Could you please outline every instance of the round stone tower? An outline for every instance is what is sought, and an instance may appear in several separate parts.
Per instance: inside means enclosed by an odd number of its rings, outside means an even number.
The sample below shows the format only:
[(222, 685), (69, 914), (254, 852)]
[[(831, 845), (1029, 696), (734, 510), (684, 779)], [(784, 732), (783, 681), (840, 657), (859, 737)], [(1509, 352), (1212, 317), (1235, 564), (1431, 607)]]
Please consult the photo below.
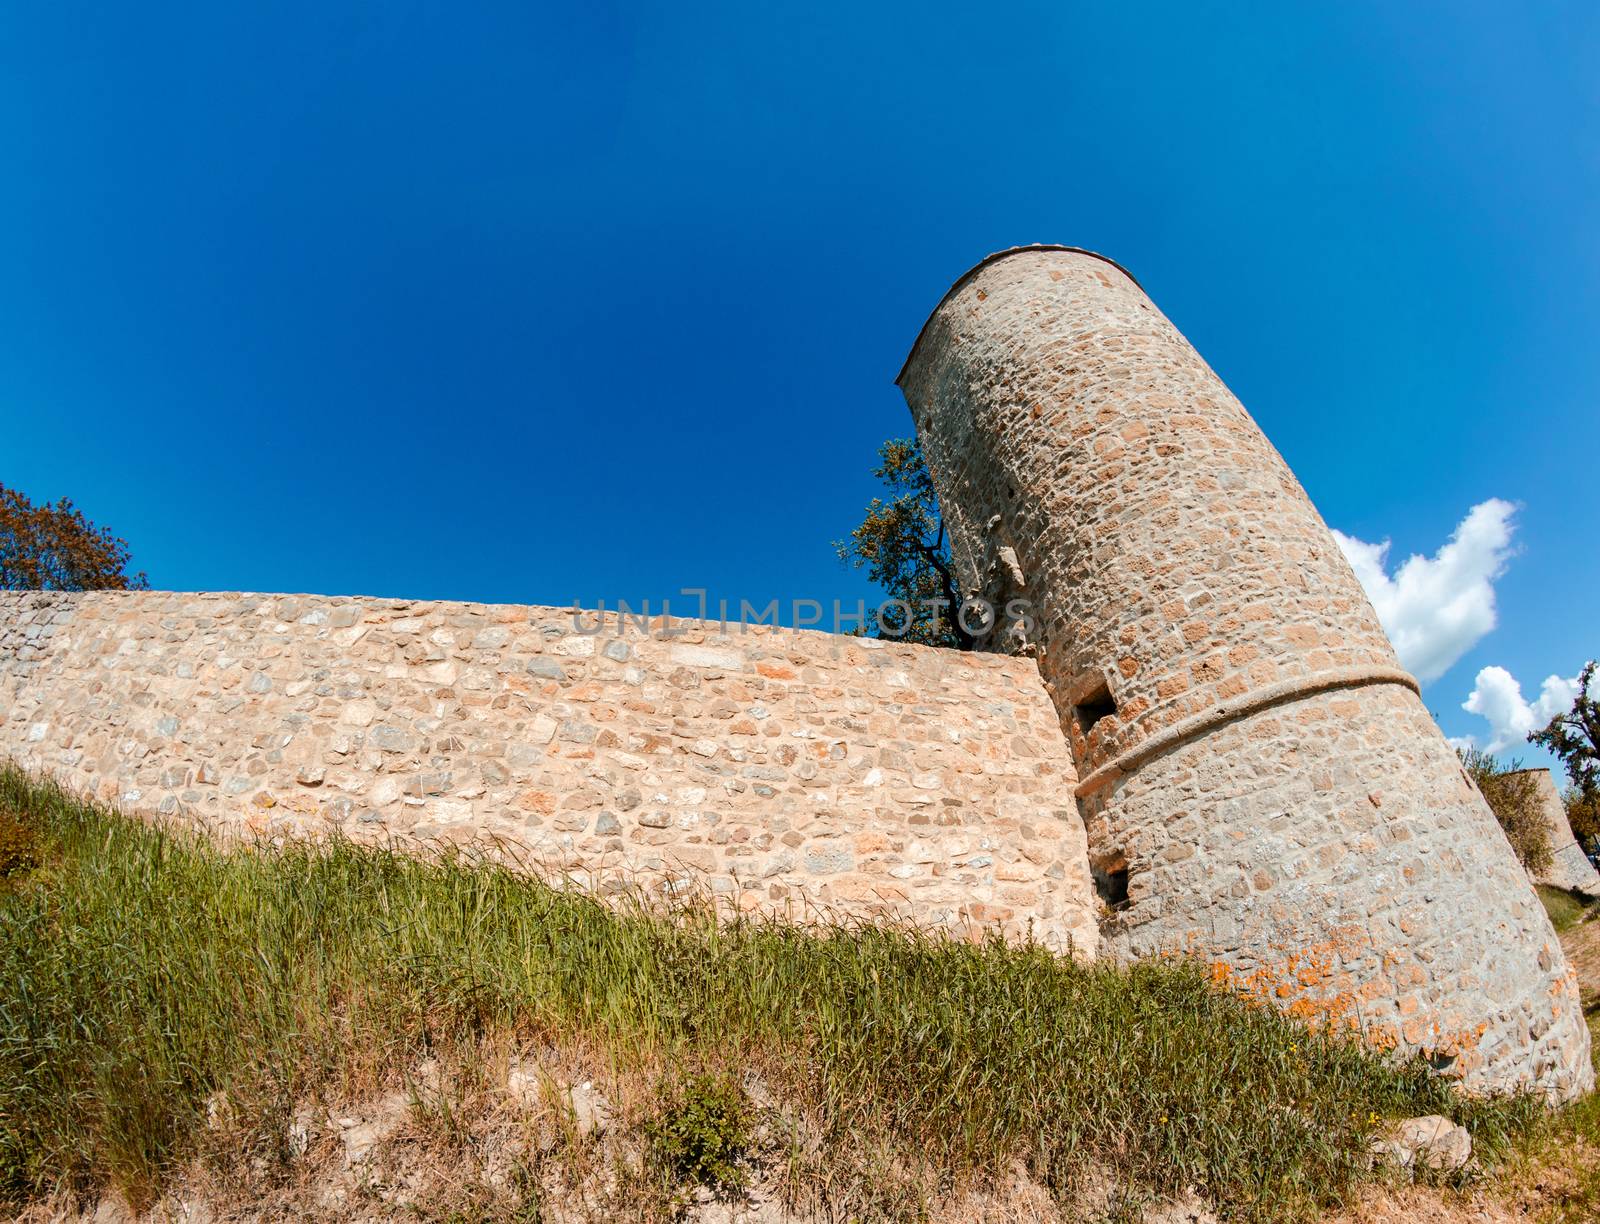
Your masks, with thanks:
[(990, 626), (986, 648), (1033, 652), (1074, 752), (1095, 880), (1105, 904), (1104, 949), (1130, 957), (1180, 950), (1206, 959), (1219, 979), (1308, 1018), (1356, 1026), (1376, 1045), (1420, 1052), (1476, 1089), (1531, 1086), (1565, 1099), (1594, 1082), (1575, 979), (1525, 873), (1405, 674), (1350, 567), (1293, 474), (1234, 396), (1122, 268), (1078, 248), (1038, 246), (997, 253), (960, 278), (925, 325), (900, 376), (948, 524), (964, 589), (1012, 612)]

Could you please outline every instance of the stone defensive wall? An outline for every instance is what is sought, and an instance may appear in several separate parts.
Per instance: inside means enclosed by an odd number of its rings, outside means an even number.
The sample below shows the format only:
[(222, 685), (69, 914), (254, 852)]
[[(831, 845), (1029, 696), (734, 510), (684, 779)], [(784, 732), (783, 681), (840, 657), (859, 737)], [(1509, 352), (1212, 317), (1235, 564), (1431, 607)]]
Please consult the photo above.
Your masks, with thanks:
[(132, 812), (193, 820), (220, 832), (495, 842), (592, 888), (699, 883), (740, 905), (797, 917), (892, 918), (971, 931), (992, 928), (1093, 954), (1098, 937), (1071, 757), (1032, 660), (919, 647), (827, 633), (682, 620), (651, 626), (594, 617), (546, 607), (308, 596), (102, 592), (87, 594), (0, 593), (0, 754)]

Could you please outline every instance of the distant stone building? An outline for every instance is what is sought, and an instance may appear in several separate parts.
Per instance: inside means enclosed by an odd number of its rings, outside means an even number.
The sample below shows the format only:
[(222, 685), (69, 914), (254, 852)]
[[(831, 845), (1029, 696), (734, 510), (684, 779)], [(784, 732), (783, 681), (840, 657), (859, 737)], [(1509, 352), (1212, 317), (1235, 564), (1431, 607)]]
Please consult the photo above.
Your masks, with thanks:
[(1073, 751), (1092, 871), (1110, 914), (1103, 944), (1120, 956), (1185, 951), (1211, 960), (1220, 975), (1295, 1012), (1352, 1024), (1380, 1045), (1422, 1051), (1478, 1088), (1536, 1086), (1562, 1098), (1591, 1086), (1589, 1043), (1574, 979), (1543, 909), (1502, 832), (1419, 699), (1344, 557), (1296, 479), (1236, 398), (1121, 267), (1072, 247), (1025, 247), (991, 256), (958, 280), (928, 320), (900, 377), (946, 517), (964, 589), (998, 606), (1026, 594), (1037, 625), (999, 617), (989, 646), (1034, 654)]
[(1568, 820), (1564, 803), (1549, 769), (1540, 768), (1520, 771), (1522, 775), (1528, 777), (1535, 790), (1546, 830), (1551, 855), (1549, 865), (1535, 876), (1538, 883), (1571, 891), (1584, 893), (1592, 897), (1600, 897), (1600, 876), (1576, 838)]

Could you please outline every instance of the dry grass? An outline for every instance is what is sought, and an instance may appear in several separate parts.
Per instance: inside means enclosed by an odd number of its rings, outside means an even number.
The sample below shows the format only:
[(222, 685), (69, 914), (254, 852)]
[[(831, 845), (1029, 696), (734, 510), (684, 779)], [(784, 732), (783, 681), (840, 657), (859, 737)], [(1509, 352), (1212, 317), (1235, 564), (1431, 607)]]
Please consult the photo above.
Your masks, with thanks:
[[(1064, 961), (1037, 947), (960, 943), (927, 932), (871, 928), (806, 931), (754, 918), (720, 922), (698, 901), (613, 907), (453, 852), (433, 860), (341, 843), (221, 849), (197, 835), (137, 823), (8, 769), (0, 773), (0, 808), (29, 832), (37, 866), (12, 875), (0, 896), (0, 1193), (14, 1205), (117, 1191), (139, 1206), (156, 1200), (179, 1176), (212, 1178), (234, 1200), (338, 1215), (352, 1204), (315, 1205), (346, 1144), (336, 1117), (398, 1107), (406, 1122), (383, 1140), (382, 1210), (474, 1218), (668, 1219), (684, 1209), (713, 1170), (734, 1171), (818, 1219), (937, 1219), (955, 1203), (1040, 1196), (1074, 1219), (1086, 1194), (1129, 1217), (1138, 1198), (1196, 1192), (1228, 1219), (1290, 1221), (1350, 1201), (1372, 1180), (1367, 1143), (1386, 1118), (1445, 1112), (1468, 1126), (1489, 1161), (1538, 1126), (1531, 1100), (1466, 1101), (1420, 1065), (1392, 1066), (1340, 1036), (1315, 1032), (1216, 988), (1202, 971), (1177, 961), (1119, 970)], [(561, 1094), (582, 1076), (611, 1098), (616, 1117), (602, 1144), (579, 1133)], [(549, 1086), (540, 1101), (506, 1104), (512, 1059), (538, 1066)]]

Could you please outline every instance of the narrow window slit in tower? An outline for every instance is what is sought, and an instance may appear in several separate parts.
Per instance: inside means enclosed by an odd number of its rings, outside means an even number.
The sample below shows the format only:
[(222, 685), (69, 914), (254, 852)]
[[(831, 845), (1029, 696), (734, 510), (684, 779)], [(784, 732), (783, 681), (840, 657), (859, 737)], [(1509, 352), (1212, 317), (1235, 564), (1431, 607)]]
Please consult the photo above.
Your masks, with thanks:
[(1116, 713), (1116, 704), (1105, 682), (1101, 681), (1097, 687), (1073, 706), (1074, 716), (1082, 733), (1086, 736), (1097, 722), (1105, 717)]

